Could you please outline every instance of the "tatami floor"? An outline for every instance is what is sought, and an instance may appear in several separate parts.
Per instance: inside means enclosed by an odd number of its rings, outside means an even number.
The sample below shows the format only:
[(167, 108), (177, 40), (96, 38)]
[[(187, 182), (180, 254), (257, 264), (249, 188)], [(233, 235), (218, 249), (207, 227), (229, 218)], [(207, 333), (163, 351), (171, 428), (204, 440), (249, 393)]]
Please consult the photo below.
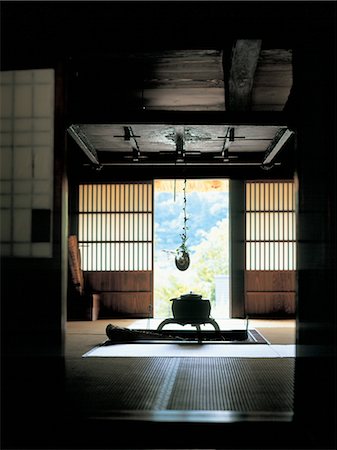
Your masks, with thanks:
[[(109, 323), (121, 327), (127, 327), (133, 329), (148, 329), (155, 330), (162, 319), (107, 319), (109, 320), (86, 321), (75, 321), (67, 322), (66, 327), (65, 357), (80, 357), (85, 353), (95, 346), (103, 342), (107, 339), (105, 332), (106, 327)], [(295, 344), (296, 338), (296, 325), (295, 320), (290, 319), (286, 320), (272, 319), (250, 319), (248, 323), (248, 328), (258, 330), (270, 344)], [(245, 320), (237, 319), (216, 319), (221, 329), (244, 329), (247, 324)], [(205, 329), (212, 329), (211, 325), (205, 325)], [(176, 325), (170, 325), (164, 328), (169, 329)], [(188, 324), (182, 329), (189, 329)]]
[[(161, 319), (110, 319), (91, 322), (67, 322), (66, 327), (65, 356), (66, 386), (66, 430), (71, 434), (78, 448), (97, 448), (97, 435), (110, 448), (138, 448), (137, 443), (141, 438), (144, 448), (207, 448), (208, 442), (224, 442), (224, 432), (227, 442), (243, 446), (247, 445), (245, 435), (238, 436), (231, 424), (244, 422), (249, 428), (254, 422), (254, 434), (259, 429), (257, 436), (265, 436), (266, 421), (279, 434), (279, 441), (288, 437), (283, 428), (292, 424), (295, 365), (295, 358), (291, 357), (206, 357), (166, 357), (161, 355), (144, 357), (82, 357), (85, 353), (107, 340), (105, 329), (108, 324), (136, 329), (155, 330)], [(259, 331), (270, 344), (294, 345), (296, 332), (295, 320), (250, 320), (248, 327)], [(243, 329), (247, 324), (242, 320), (218, 320), (221, 329)], [(88, 430), (85, 425), (89, 419), (94, 419), (95, 432), (91, 421)]]

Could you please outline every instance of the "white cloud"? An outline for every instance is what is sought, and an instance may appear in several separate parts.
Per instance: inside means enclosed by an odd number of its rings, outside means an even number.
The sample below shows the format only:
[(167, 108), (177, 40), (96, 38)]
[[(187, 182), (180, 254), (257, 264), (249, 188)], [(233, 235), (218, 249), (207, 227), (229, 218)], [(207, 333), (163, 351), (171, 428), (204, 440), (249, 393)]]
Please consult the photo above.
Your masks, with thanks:
[(213, 204), (210, 208), (210, 213), (213, 214), (217, 214), (219, 211), (224, 210), (226, 209), (226, 205), (222, 203), (217, 203)]
[(202, 229), (197, 229), (195, 233), (195, 235), (199, 236), (204, 237), (206, 236), (206, 232)]

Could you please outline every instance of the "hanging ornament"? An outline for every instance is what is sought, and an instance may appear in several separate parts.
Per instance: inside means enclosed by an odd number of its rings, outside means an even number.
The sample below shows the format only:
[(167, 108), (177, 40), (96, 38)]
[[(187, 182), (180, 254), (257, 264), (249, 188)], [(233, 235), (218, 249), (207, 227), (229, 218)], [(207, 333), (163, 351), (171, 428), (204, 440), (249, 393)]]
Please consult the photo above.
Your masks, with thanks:
[(179, 247), (178, 247), (176, 251), (175, 262), (176, 266), (179, 270), (183, 271), (187, 270), (190, 264), (190, 258), (186, 243), (187, 239), (187, 221), (188, 219), (186, 213), (186, 180), (185, 178), (183, 189), (183, 197), (184, 195), (183, 202), (183, 230), (180, 235), (181, 239), (181, 243)]
[(176, 255), (175, 260), (176, 267), (180, 270), (183, 271), (187, 270), (190, 264), (190, 258), (188, 253), (186, 252), (181, 252)]

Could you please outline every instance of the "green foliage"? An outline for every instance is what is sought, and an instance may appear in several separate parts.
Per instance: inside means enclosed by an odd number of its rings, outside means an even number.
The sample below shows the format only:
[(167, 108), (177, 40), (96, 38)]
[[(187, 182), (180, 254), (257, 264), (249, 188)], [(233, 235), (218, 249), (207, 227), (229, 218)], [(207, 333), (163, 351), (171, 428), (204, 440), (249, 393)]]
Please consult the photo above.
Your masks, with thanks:
[(202, 295), (205, 298), (209, 298), (212, 304), (214, 304), (215, 298), (215, 275), (228, 275), (228, 263), (229, 259), (228, 254), (228, 220), (224, 219), (216, 224), (208, 233), (204, 232), (200, 244), (190, 249), (191, 264), (195, 275), (191, 278), (187, 276), (181, 277), (175, 270), (165, 271), (159, 275), (155, 290), (156, 308), (156, 315), (159, 317), (168, 317), (172, 316), (170, 299), (192, 291)]
[(155, 288), (156, 308), (156, 315), (160, 317), (168, 317), (172, 316), (171, 305), (170, 299), (178, 297), (182, 294), (189, 292), (192, 288), (186, 284), (188, 283), (181, 283), (174, 274), (171, 273), (167, 278), (161, 276), (161, 284)]
[(208, 234), (204, 233), (204, 237), (202, 241), (198, 246), (194, 247), (193, 261), (197, 268), (197, 277), (209, 286), (210, 292), (210, 298), (211, 302), (215, 302), (215, 276), (228, 274), (229, 270), (228, 263), (229, 259), (228, 254), (228, 220), (224, 219), (222, 221), (218, 222), (216, 226), (212, 228)]

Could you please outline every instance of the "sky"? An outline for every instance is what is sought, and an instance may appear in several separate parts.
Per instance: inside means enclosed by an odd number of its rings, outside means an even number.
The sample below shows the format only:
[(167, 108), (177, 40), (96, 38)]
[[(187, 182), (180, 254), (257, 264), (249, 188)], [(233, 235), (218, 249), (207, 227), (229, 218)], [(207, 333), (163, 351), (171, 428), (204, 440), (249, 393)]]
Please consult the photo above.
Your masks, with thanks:
[[(190, 250), (200, 243), (205, 233), (213, 227), (219, 221), (228, 217), (228, 192), (187, 192), (186, 197), (187, 235), (188, 239), (187, 244)], [(160, 258), (159, 254), (164, 251), (174, 251), (179, 245), (181, 241), (180, 235), (183, 230), (184, 219), (183, 212), (183, 193), (177, 193), (174, 200), (174, 193), (166, 192), (155, 192), (154, 201), (155, 245), (155, 259)]]

